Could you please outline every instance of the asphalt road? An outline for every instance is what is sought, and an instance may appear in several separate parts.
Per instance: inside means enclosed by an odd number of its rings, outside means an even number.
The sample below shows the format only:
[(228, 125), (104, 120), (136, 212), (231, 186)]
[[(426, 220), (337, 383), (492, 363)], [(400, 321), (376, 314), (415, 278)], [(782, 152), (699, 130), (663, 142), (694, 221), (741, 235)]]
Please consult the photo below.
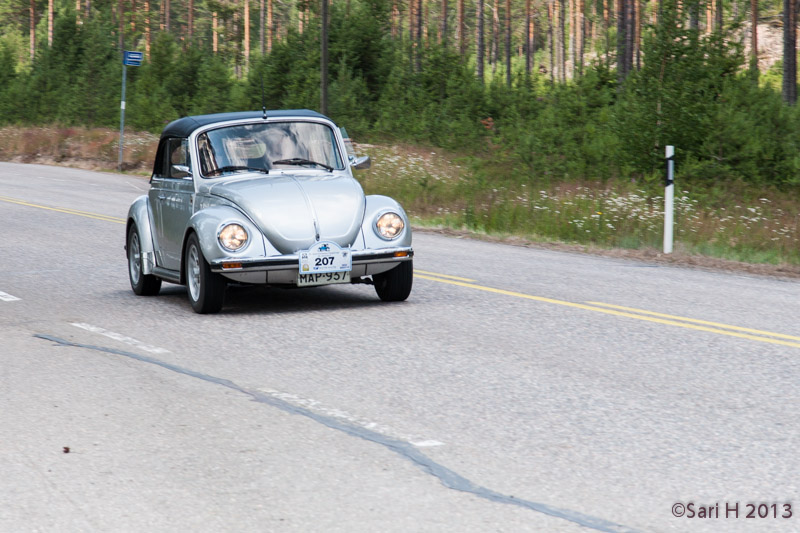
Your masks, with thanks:
[(149, 185), (143, 178), (41, 166), (0, 163), (0, 531), (633, 531), (662, 532), (800, 531), (800, 391), (799, 283), (517, 247), (419, 233), (415, 234), (415, 287), (407, 303), (383, 304), (368, 285), (298, 290), (232, 288), (222, 314), (203, 317), (192, 312), (183, 287), (165, 284), (159, 297), (136, 297), (129, 288), (124, 250), (124, 220), (129, 203)]

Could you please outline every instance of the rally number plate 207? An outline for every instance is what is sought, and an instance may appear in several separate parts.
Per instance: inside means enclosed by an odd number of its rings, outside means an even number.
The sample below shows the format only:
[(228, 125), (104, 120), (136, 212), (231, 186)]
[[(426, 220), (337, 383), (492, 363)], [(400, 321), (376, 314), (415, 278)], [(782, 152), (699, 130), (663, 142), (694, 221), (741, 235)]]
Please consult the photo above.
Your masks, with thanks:
[(343, 249), (336, 243), (328, 241), (323, 241), (315, 244), (310, 249), (299, 252), (299, 275), (336, 272), (350, 272), (352, 269), (352, 257), (350, 248)]

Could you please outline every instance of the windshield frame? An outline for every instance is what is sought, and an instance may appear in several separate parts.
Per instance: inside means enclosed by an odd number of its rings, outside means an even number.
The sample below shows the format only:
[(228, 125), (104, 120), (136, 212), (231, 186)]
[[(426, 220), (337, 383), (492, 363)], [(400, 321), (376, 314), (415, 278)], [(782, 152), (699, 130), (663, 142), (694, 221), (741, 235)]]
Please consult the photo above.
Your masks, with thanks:
[[(234, 176), (244, 171), (207, 175), (203, 173), (200, 159), (198, 143), (200, 136), (211, 131), (236, 126), (264, 125), (282, 123), (305, 123), (318, 124), (327, 128), (330, 132), (334, 157), (337, 165), (332, 165), (335, 173), (345, 171), (349, 168), (343, 141), (340, 130), (332, 121), (311, 117), (278, 117), (265, 119), (260, 118), (240, 120), (224, 121), (204, 126), (193, 131), (189, 137), (189, 143), (192, 162), (196, 171), (195, 175), (205, 180), (212, 180)], [(318, 166), (292, 166), (288, 168), (269, 168), (267, 172), (281, 174), (286, 173), (311, 172), (315, 173), (319, 172), (330, 173), (325, 168)]]

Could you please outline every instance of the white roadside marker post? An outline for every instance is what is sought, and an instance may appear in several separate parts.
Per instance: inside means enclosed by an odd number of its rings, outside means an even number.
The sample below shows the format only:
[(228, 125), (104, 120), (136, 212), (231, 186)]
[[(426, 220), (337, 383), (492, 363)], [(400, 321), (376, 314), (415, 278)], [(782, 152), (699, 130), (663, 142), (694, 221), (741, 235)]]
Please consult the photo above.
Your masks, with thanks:
[(118, 171), (122, 171), (123, 161), (124, 131), (124, 125), (125, 107), (126, 103), (125, 99), (126, 85), (126, 63), (123, 61), (122, 74), (122, 94), (120, 106), (120, 131), (118, 147), (119, 151), (118, 160)]
[(665, 201), (664, 224), (664, 233), (663, 250), (665, 254), (672, 253), (673, 249), (674, 204), (674, 146), (668, 145), (666, 148), (667, 174), (665, 186)]

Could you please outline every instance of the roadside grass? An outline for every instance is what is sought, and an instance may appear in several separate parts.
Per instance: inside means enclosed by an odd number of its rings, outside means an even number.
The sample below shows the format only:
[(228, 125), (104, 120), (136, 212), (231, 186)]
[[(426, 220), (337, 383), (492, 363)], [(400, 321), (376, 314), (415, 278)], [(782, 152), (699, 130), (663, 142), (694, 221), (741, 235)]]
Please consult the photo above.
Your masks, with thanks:
[[(440, 150), (400, 145), (362, 145), (357, 148), (373, 158), (372, 169), (356, 173), (367, 193), (389, 195), (400, 201), (416, 225), (467, 231), (488, 235), (521, 237), (532, 242), (564, 242), (588, 247), (661, 250), (663, 245), (664, 189), (659, 176), (644, 182), (616, 181), (570, 181), (539, 183), (529, 179), (519, 179), (509, 166), (488, 164), (473, 157), (446, 153)], [(766, 190), (742, 183), (717, 184), (676, 180), (674, 246), (683, 253), (759, 264), (800, 264), (799, 211), (796, 190)]]
[[(526, 176), (521, 177), (509, 162), (484, 160), (470, 154), (458, 154), (422, 145), (382, 144), (356, 144), (356, 151), (372, 157), (372, 168), (354, 173), (367, 193), (392, 196), (402, 204), (416, 226), (467, 231), (475, 234), (519, 238), (533, 242), (559, 242), (597, 248), (637, 250), (661, 250), (663, 241), (664, 190), (659, 177), (643, 181), (556, 181), (538, 182)], [(676, 179), (675, 206), (675, 250), (683, 253), (757, 264), (800, 265), (800, 213), (797, 190), (764, 189), (737, 182), (713, 183), (683, 179)], [(105, 128), (55, 127), (0, 127), (0, 160), (62, 165), (95, 170), (116, 170), (118, 154), (118, 132)], [(158, 141), (158, 135), (126, 131), (124, 169), (145, 175), (151, 167)]]
[[(0, 160), (30, 163), (55, 164), (97, 170), (116, 170), (119, 152), (119, 132), (104, 128), (66, 127), (53, 126), (49, 127), (24, 127), (8, 126), (0, 128)], [(144, 171), (152, 167), (159, 136), (150, 133), (125, 131), (123, 169)]]

